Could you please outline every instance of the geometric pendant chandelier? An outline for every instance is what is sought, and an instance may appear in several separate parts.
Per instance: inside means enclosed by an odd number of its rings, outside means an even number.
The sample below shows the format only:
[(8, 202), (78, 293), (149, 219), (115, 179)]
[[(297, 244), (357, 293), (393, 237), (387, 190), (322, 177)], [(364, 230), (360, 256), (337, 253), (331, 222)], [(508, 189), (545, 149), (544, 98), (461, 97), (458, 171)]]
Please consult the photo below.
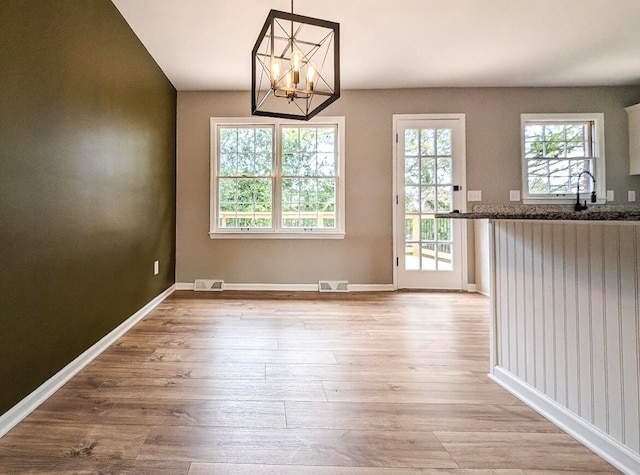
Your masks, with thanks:
[(302, 120), (308, 120), (337, 100), (340, 96), (339, 23), (293, 14), (293, 0), (291, 1), (291, 13), (271, 9), (252, 51), (252, 115)]

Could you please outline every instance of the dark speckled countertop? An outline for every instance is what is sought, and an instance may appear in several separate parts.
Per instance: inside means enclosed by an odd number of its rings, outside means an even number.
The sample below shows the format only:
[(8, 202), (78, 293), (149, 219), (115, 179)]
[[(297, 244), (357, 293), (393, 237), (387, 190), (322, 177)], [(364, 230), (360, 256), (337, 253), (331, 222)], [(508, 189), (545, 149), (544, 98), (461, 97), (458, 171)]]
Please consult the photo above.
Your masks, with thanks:
[(597, 221), (640, 221), (640, 206), (594, 205), (583, 211), (574, 211), (573, 206), (555, 205), (518, 205), (514, 206), (502, 205), (475, 205), (472, 212), (460, 213), (440, 213), (435, 215), (439, 217), (448, 217), (464, 219), (503, 219), (526, 220), (574, 220)]

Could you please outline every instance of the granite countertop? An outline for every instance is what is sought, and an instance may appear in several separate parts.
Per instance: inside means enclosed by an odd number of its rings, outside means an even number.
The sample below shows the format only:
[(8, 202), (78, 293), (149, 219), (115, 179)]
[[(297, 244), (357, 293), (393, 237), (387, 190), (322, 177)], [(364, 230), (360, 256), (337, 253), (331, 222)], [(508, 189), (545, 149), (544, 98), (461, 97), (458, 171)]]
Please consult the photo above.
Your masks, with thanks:
[(640, 221), (640, 207), (636, 206), (602, 205), (594, 205), (583, 211), (574, 211), (572, 205), (517, 205), (513, 206), (505, 205), (475, 205), (472, 212), (458, 213), (438, 213), (435, 217), (447, 217), (463, 219), (505, 219), (528, 220), (567, 220), (630, 221)]

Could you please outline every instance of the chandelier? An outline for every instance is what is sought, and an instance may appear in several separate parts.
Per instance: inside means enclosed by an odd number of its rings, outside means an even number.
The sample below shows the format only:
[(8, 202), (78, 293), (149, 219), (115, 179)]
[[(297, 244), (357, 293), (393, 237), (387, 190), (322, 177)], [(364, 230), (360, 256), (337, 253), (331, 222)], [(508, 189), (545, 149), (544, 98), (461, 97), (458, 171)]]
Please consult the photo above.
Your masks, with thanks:
[(293, 0), (291, 0), (291, 13), (271, 9), (252, 51), (252, 115), (302, 120), (308, 120), (337, 100), (340, 96), (339, 33), (339, 23), (293, 14)]

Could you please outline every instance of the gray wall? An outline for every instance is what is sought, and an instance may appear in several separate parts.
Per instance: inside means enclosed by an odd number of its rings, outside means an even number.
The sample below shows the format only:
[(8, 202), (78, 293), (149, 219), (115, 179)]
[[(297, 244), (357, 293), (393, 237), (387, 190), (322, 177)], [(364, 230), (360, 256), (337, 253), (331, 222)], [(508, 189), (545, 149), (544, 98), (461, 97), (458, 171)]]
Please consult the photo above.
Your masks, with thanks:
[[(640, 102), (640, 87), (604, 87), (600, 88), (468, 88), (345, 91), (342, 98), (325, 111), (325, 115), (344, 115), (346, 120), (346, 237), (343, 241), (213, 240), (208, 238), (209, 220), (209, 117), (214, 116), (247, 116), (249, 112), (249, 94), (242, 92), (178, 92), (177, 282), (192, 282), (197, 278), (216, 278), (235, 283), (313, 283), (323, 279), (345, 279), (355, 284), (387, 284), (392, 282), (392, 115), (414, 113), (465, 113), (467, 132), (467, 189), (483, 190), (483, 204), (509, 204), (509, 189), (521, 189), (520, 113), (567, 112), (601, 112), (605, 113), (607, 166), (607, 188), (616, 191), (616, 199), (626, 198), (626, 190), (640, 190), (640, 176), (628, 176), (628, 139), (625, 106)], [(469, 281), (474, 281), (474, 256), (469, 252)], [(471, 228), (469, 248), (473, 251), (473, 233)]]
[[(176, 92), (109, 0), (1, 0), (0, 9), (0, 293), (0, 415), (173, 283), (175, 264), (175, 136)], [(153, 260), (160, 260), (160, 275), (153, 276)]]

